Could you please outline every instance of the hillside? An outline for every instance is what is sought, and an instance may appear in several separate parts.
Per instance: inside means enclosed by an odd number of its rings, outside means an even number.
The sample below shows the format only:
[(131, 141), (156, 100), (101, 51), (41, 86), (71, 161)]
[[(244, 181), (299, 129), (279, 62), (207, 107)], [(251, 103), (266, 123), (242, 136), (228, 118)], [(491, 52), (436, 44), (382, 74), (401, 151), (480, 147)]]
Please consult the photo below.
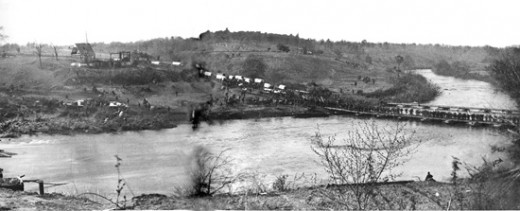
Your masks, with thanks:
[[(114, 42), (110, 43), (94, 43), (93, 46), (98, 58), (104, 58), (111, 52), (140, 50), (160, 58), (162, 62), (181, 61), (186, 69), (196, 63), (205, 63), (208, 70), (230, 74), (244, 74), (244, 61), (249, 57), (261, 58), (266, 65), (263, 77), (273, 83), (307, 83), (314, 82), (329, 88), (370, 92), (380, 89), (388, 89), (391, 85), (391, 77), (395, 77), (397, 66), (401, 69), (431, 68), (438, 74), (448, 75), (465, 78), (474, 78), (484, 80), (491, 80), (486, 68), (495, 57), (501, 49), (486, 46), (482, 47), (432, 45), (414, 44), (374, 43), (366, 41), (356, 42), (304, 39), (296, 35), (285, 35), (255, 32), (231, 32), (227, 30), (201, 33), (198, 38), (190, 38), (170, 37), (127, 43)], [(14, 54), (19, 47), (21, 53), (33, 54), (35, 42), (24, 46), (6, 45), (2, 48)], [(376, 86), (369, 86), (365, 84), (353, 85), (359, 76), (376, 79)], [(58, 53), (65, 58), (70, 56), (70, 46), (64, 46), (58, 49)], [(44, 46), (44, 54), (52, 55), (55, 51), (49, 46)], [(401, 63), (397, 62), (396, 56), (402, 56)]]
[[(381, 102), (427, 102), (437, 96), (439, 90), (422, 77), (404, 74), (403, 70), (419, 68), (432, 68), (438, 73), (459, 77), (491, 80), (486, 67), (500, 49), (488, 47), (473, 47), (359, 42), (331, 41), (304, 39), (291, 35), (283, 35), (254, 32), (231, 32), (227, 31), (203, 32), (199, 37), (186, 39), (177, 37), (163, 38), (131, 43), (93, 43), (97, 57), (103, 59), (111, 52), (140, 50), (149, 54), (163, 64), (156, 66), (150, 64), (120, 68), (84, 68), (70, 67), (71, 63), (80, 61), (79, 57), (70, 55), (72, 48), (65, 46), (55, 49), (44, 45), (41, 67), (37, 56), (31, 55), (36, 43), (23, 46), (6, 45), (9, 57), (0, 59), (0, 66), (2, 94), (10, 117), (30, 117), (37, 122), (40, 118), (58, 122), (45, 127), (58, 128), (72, 116), (82, 123), (73, 130), (95, 132), (143, 129), (138, 125), (131, 124), (126, 119), (141, 118), (140, 113), (145, 112), (146, 128), (164, 128), (187, 122), (187, 112), (210, 100), (214, 111), (221, 112), (217, 117), (225, 120), (257, 107), (263, 107), (268, 116), (291, 115), (296, 111), (304, 113), (319, 103), (342, 103), (355, 107), (376, 106)], [(202, 78), (196, 75), (200, 68), (205, 71), (263, 79), (273, 85), (283, 84), (290, 88), (310, 91), (312, 96), (304, 100), (288, 96), (281, 97), (272, 93), (265, 94), (260, 90), (243, 92), (238, 83), (230, 87), (213, 78)], [(114, 117), (112, 122), (108, 121), (115, 115), (105, 108), (83, 113), (63, 107), (40, 115), (30, 111), (38, 107), (35, 102), (42, 102), (40, 98), (57, 101), (60, 106), (83, 99), (107, 104), (113, 100), (128, 104), (130, 109), (125, 113), (129, 118)], [(4, 126), (12, 133), (26, 133), (41, 132), (40, 128), (33, 131), (31, 123), (22, 123), (28, 127)], [(145, 104), (162, 109), (150, 113), (140, 106)], [(154, 117), (164, 112), (173, 114), (157, 122)], [(278, 107), (280, 102), (288, 108), (270, 112), (272, 106)], [(28, 110), (17, 110), (21, 105), (28, 106)], [(180, 66), (170, 65), (172, 61), (181, 62)], [(60, 55), (57, 59), (52, 56), (56, 52)], [(16, 128), (30, 128), (21, 131)], [(294, 104), (301, 106), (297, 110)]]
[[(322, 80), (330, 76), (331, 72), (347, 72), (371, 75), (377, 74), (387, 78), (386, 71), (391, 71), (398, 66), (395, 56), (402, 55), (403, 61), (399, 65), (401, 69), (428, 68), (437, 69), (437, 65), (445, 62), (455, 67), (447, 71), (437, 71), (442, 74), (458, 76), (462, 72), (466, 74), (488, 75), (485, 68), (495, 57), (500, 49), (487, 46), (483, 47), (406, 44), (355, 42), (302, 39), (298, 36), (273, 34), (257, 32), (232, 32), (226, 31), (204, 32), (197, 38), (184, 39), (179, 37), (161, 38), (131, 43), (96, 43), (96, 51), (105, 52), (138, 49), (145, 51), (157, 56), (166, 61), (177, 60), (185, 61), (185, 64), (190, 64), (192, 60), (208, 60), (209, 69), (232, 73), (240, 72), (241, 68), (239, 63), (250, 55), (258, 55), (267, 58), (268, 73), (272, 74), (280, 72), (289, 78), (295, 73), (301, 73), (300, 78), (309, 81), (318, 76)], [(334, 61), (331, 65), (323, 66), (319, 63), (328, 63)], [(327, 80), (322, 84), (327, 85)], [(312, 63), (316, 65), (306, 65)]]

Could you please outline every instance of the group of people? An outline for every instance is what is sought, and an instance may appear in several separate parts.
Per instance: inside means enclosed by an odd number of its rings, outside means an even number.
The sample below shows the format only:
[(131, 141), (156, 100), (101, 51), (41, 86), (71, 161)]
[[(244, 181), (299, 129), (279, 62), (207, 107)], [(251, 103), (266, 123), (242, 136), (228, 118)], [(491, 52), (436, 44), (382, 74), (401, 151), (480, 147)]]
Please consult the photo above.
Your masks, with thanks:
[(391, 114), (409, 115), (416, 116), (435, 118), (462, 120), (470, 121), (489, 122), (504, 123), (508, 121), (515, 124), (519, 124), (520, 116), (510, 115), (488, 112), (482, 112), (474, 113), (467, 110), (461, 111), (444, 110), (421, 108), (415, 108), (393, 107), (378, 107), (377, 112)]

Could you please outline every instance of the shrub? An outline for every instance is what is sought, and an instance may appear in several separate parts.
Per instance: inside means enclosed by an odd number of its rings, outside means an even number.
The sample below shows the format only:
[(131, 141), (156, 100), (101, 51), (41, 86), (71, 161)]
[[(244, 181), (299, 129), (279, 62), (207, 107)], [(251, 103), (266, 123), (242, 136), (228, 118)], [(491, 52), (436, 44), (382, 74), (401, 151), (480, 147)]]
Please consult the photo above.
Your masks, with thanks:
[(277, 176), (275, 182), (273, 184), (273, 190), (282, 192), (288, 190), (287, 185), (287, 181), (288, 175), (279, 175), (281, 176)]
[(284, 52), (288, 52), (290, 51), (289, 47), (283, 44), (278, 44), (277, 47), (278, 50)]
[(246, 59), (242, 66), (243, 66), (243, 74), (252, 78), (263, 78), (266, 70), (267, 66), (262, 58), (257, 56), (251, 55), (249, 55)]
[(323, 166), (330, 177), (330, 181), (337, 185), (344, 185), (346, 192), (342, 192), (330, 195), (331, 200), (341, 200), (346, 203), (353, 200), (353, 204), (346, 204), (346, 208), (361, 209), (369, 209), (380, 208), (371, 206), (385, 202), (376, 198), (379, 192), (378, 187), (374, 184), (385, 181), (392, 180), (400, 174), (391, 171), (402, 164), (411, 156), (420, 140), (414, 138), (415, 132), (408, 133), (404, 131), (404, 124), (397, 123), (396, 127), (381, 127), (377, 125), (375, 121), (370, 122), (366, 122), (359, 127), (348, 133), (344, 140), (336, 140), (335, 136), (328, 137), (323, 137), (319, 131), (312, 138), (312, 149), (319, 158)]
[(232, 176), (232, 172), (230, 166), (232, 159), (224, 154), (227, 151), (223, 151), (218, 154), (214, 154), (202, 146), (197, 146), (192, 152), (188, 169), (189, 175), (191, 182), (185, 189), (187, 195), (196, 197), (207, 196), (211, 196), (234, 182), (237, 178)]

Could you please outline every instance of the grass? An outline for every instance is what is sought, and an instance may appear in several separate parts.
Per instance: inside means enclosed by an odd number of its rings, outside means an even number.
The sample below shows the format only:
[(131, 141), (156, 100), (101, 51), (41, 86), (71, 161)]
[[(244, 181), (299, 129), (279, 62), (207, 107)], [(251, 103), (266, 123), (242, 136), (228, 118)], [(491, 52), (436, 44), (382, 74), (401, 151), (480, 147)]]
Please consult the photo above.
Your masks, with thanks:
[[(390, 87), (390, 74), (382, 69), (370, 70), (365, 70), (353, 68), (343, 61), (323, 56), (314, 56), (286, 53), (256, 52), (245, 52), (232, 56), (228, 56), (232, 53), (217, 53), (205, 54), (186, 52), (182, 54), (183, 61), (191, 62), (192, 61), (205, 61), (208, 70), (214, 72), (220, 72), (233, 75), (243, 73), (242, 64), (249, 55), (261, 56), (267, 67), (264, 78), (271, 83), (308, 83), (315, 82), (328, 88), (338, 90), (342, 88), (345, 90), (357, 89), (362, 89), (366, 92), (378, 89), (382, 89)], [(359, 86), (353, 86), (354, 81), (357, 81), (358, 76), (367, 76), (376, 79), (376, 84), (359, 84)]]
[(422, 103), (430, 101), (436, 97), (440, 92), (438, 87), (430, 83), (427, 79), (420, 75), (412, 74), (404, 74), (399, 78), (395, 79), (395, 85), (389, 89), (383, 90), (378, 90), (374, 92), (365, 94), (368, 98), (378, 98), (388, 102), (409, 102), (407, 103), (415, 102)]
[[(353, 209), (354, 202), (348, 191), (341, 187), (328, 188), (323, 186), (316, 186), (308, 188), (301, 188), (293, 189), (283, 192), (272, 192), (265, 194), (249, 194), (225, 195), (219, 195), (212, 197), (193, 198), (187, 197), (170, 197), (154, 194), (137, 196), (134, 199), (136, 209), (201, 209), (205, 210), (222, 209), (231, 209), (236, 210), (240, 209), (261, 210), (298, 210), (349, 209)], [(449, 184), (441, 183), (416, 182), (408, 185), (386, 185), (379, 187), (374, 199), (370, 205), (371, 209), (446, 209), (453, 187)]]

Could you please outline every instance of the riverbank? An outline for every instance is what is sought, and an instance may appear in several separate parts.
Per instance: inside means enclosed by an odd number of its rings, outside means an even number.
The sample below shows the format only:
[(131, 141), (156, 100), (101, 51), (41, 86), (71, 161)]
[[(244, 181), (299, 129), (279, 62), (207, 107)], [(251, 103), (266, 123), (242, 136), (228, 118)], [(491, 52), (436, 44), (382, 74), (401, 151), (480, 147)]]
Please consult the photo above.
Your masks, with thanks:
[(229, 108), (223, 107), (212, 110), (210, 114), (210, 119), (214, 120), (247, 119), (263, 118), (272, 117), (283, 117), (290, 116), (298, 118), (315, 117), (326, 117), (332, 114), (328, 110), (318, 107), (310, 107), (310, 108), (299, 106), (289, 105), (267, 106), (263, 106), (243, 105), (245, 106), (233, 107)]
[(487, 68), (487, 64), (481, 64), (482, 66), (477, 68), (469, 66), (469, 64), (462, 62), (454, 62), (450, 63), (444, 60), (437, 63), (430, 68), (434, 73), (439, 75), (446, 76), (454, 77), (459, 79), (484, 81), (496, 86), (498, 82), (491, 76), (491, 72)]
[(413, 102), (422, 103), (431, 101), (437, 97), (440, 93), (440, 88), (436, 85), (431, 83), (423, 76), (415, 74), (407, 73), (395, 79), (394, 84), (391, 88), (384, 90), (378, 90), (374, 92), (365, 94), (363, 95), (369, 98), (374, 98), (381, 99), (388, 102), (406, 102), (410, 103)]
[[(83, 133), (87, 134), (108, 133), (121, 131), (150, 130), (173, 128), (180, 124), (189, 123), (189, 115), (193, 107), (213, 100), (211, 120), (240, 119), (287, 116), (302, 117), (321, 117), (331, 115), (325, 109), (318, 109), (323, 102), (344, 104), (357, 108), (376, 106), (382, 100), (402, 102), (422, 102), (435, 98), (429, 86), (409, 86), (415, 84), (423, 84), (419, 76), (410, 78), (411, 82), (401, 83), (390, 72), (347, 72), (333, 76), (334, 80), (328, 79), (322, 84), (290, 80), (294, 89), (291, 94), (267, 93), (260, 86), (254, 90), (250, 89), (243, 95), (243, 87), (226, 87), (221, 81), (211, 78), (200, 78), (194, 69), (174, 67), (167, 69), (152, 67), (133, 67), (114, 69), (96, 69), (70, 68), (70, 63), (75, 59), (69, 58), (57, 61), (50, 59), (43, 60), (43, 68), (38, 67), (28, 56), (0, 60), (2, 67), (0, 71), (4, 76), (0, 82), (0, 138), (15, 138), (21, 135), (52, 134), (70, 135)], [(345, 65), (339, 62), (327, 60), (320, 65)], [(368, 97), (364, 95), (375, 90), (385, 92), (384, 96), (373, 94)], [(314, 59), (304, 56), (299, 59)], [(292, 89), (288, 81), (287, 90)], [(303, 92), (296, 92), (294, 87)], [(340, 70), (345, 68), (333, 67)]]
[[(155, 105), (146, 100), (138, 101), (133, 100), (133, 104), (127, 104), (116, 101), (123, 98), (118, 95), (100, 91), (96, 88), (82, 90), (82, 95), (90, 97), (71, 102), (48, 97), (41, 94), (15, 88), (4, 88), (0, 90), (7, 94), (1, 103), (3, 114), (0, 118), (0, 138), (15, 138), (25, 134), (32, 135), (41, 134), (58, 134), (69, 135), (82, 133), (91, 134), (125, 131), (166, 129), (175, 127), (179, 124), (189, 124), (189, 117), (193, 104), (175, 107)], [(375, 93), (360, 95), (345, 93), (328, 94), (320, 89), (311, 92), (308, 96), (304, 96), (292, 93), (283, 95), (258, 91), (245, 93), (241, 101), (239, 96), (243, 92), (238, 88), (230, 89), (229, 94), (234, 96), (226, 100), (221, 96), (220, 100), (215, 100), (208, 119), (212, 121), (218, 121), (232, 119), (243, 119), (292, 116), (297, 118), (314, 117), (325, 117), (332, 114), (322, 106), (346, 106), (354, 109), (363, 109), (376, 106), (383, 100), (391, 100), (397, 102), (423, 102), (433, 99), (438, 94), (438, 90), (435, 86), (428, 83), (422, 76), (407, 74), (396, 82), (393, 88)], [(217, 92), (216, 96), (224, 94)], [(127, 103), (131, 101), (127, 98)]]
[(84, 198), (56, 193), (47, 193), (43, 195), (39, 195), (35, 193), (20, 191), (14, 191), (7, 189), (0, 188), (0, 210), (101, 210), (110, 208), (110, 205), (97, 202)]
[[(134, 203), (134, 209), (166, 209), (215, 210), (213, 209), (225, 210), (229, 209), (234, 210), (312, 210), (339, 209), (339, 210), (354, 209), (359, 205), (353, 196), (353, 190), (347, 186), (314, 186), (316, 187), (297, 188), (280, 191), (257, 193), (248, 193), (228, 195), (218, 195), (211, 197), (203, 197), (199, 198), (168, 196), (156, 194), (142, 195), (133, 198)], [(451, 191), (464, 188), (462, 186), (456, 187), (446, 183), (426, 182), (410, 182), (412, 183), (391, 184), (393, 183), (383, 184), (375, 187), (367, 185), (375, 192), (373, 198), (362, 203), (362, 207), (373, 209), (382, 209), (399, 210), (410, 209), (429, 210), (446, 209), (450, 198)], [(468, 201), (471, 194), (465, 193), (464, 195)], [(453, 203), (452, 208), (459, 207)]]
[[(147, 114), (140, 113), (138, 114), (124, 114), (125, 116), (116, 116), (108, 119), (84, 118), (59, 118), (19, 119), (13, 119), (0, 123), (0, 138), (5, 139), (12, 138), (16, 138), (22, 135), (53, 134), (67, 135), (80, 134), (93, 134), (117, 132), (127, 131), (154, 130), (173, 128), (180, 124), (189, 124), (187, 117), (189, 113), (181, 111), (167, 111), (167, 109), (157, 109)], [(331, 113), (325, 109), (317, 107), (308, 108), (300, 106), (283, 105), (275, 106), (265, 106), (243, 105), (232, 107), (217, 107), (212, 110), (209, 117), (210, 121), (221, 121), (235, 119), (249, 119), (273, 117), (283, 117), (292, 116), (297, 118), (316, 117), (328, 117)]]
[[(263, 192), (259, 193), (223, 194), (210, 197), (198, 197), (170, 196), (159, 194), (143, 194), (128, 200), (123, 208), (139, 210), (175, 210), (179, 209), (200, 210), (213, 210), (217, 209), (246, 210), (295, 210), (351, 209), (358, 206), (357, 201), (349, 195), (354, 191), (346, 186), (314, 186), (316, 187), (295, 188), (278, 191)], [(370, 200), (364, 202), (363, 207), (372, 208), (401, 210), (408, 209), (430, 210), (447, 209), (472, 209), (485, 208), (485, 202), (477, 203), (478, 193), (470, 192), (474, 185), (454, 185), (446, 183), (428, 182), (413, 182), (409, 183), (389, 183), (371, 187), (377, 194)], [(0, 204), (0, 209), (5, 210), (15, 209), (58, 210), (86, 210), (112, 209), (117, 207), (102, 199), (93, 201), (87, 198), (53, 193), (41, 195), (25, 192), (17, 192), (5, 189), (0, 189), (0, 196), (3, 200)], [(453, 198), (453, 193), (459, 193), (458, 197), (456, 202)]]
[(13, 118), (0, 123), (0, 138), (16, 138), (22, 135), (53, 134), (70, 135), (82, 133), (89, 134), (93, 134), (124, 131), (147, 130), (153, 130), (169, 128), (173, 128), (180, 124), (187, 122), (187, 114), (182, 111), (175, 111), (164, 108), (144, 109), (146, 108), (128, 108), (122, 109), (112, 108), (100, 109), (92, 114), (81, 116), (74, 116), (80, 113), (84, 113), (86, 109), (64, 108), (63, 112), (57, 113), (49, 114), (44, 117), (28, 118)]

